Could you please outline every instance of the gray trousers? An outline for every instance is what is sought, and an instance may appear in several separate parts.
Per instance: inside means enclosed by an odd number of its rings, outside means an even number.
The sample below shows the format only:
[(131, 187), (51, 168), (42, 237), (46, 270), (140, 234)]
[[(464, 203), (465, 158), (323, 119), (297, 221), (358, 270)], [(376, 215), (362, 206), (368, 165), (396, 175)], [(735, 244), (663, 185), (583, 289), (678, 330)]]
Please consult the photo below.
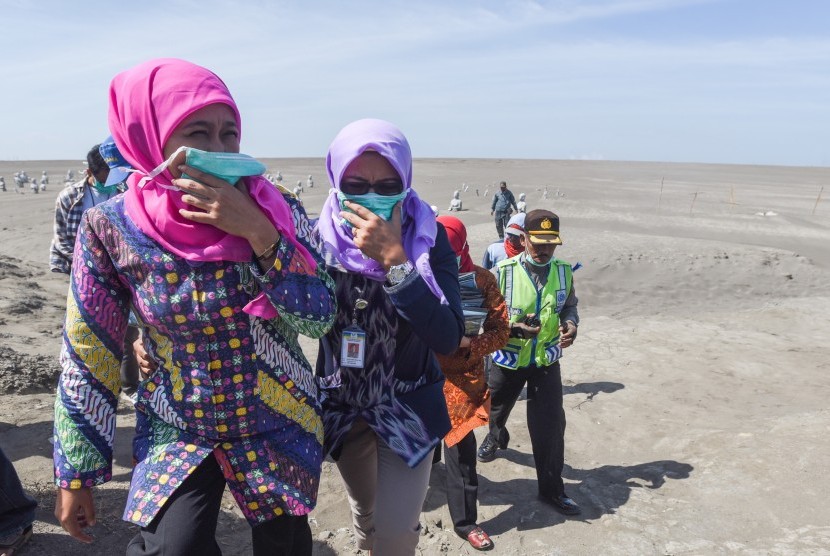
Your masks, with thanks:
[(410, 556), (415, 555), (420, 533), (420, 515), (428, 487), (432, 458), (428, 457), (412, 469), (376, 435), (363, 420), (358, 419), (345, 439), (337, 465), (345, 484), (352, 513), (353, 525), (358, 547), (363, 550), (372, 550), (372, 556)]

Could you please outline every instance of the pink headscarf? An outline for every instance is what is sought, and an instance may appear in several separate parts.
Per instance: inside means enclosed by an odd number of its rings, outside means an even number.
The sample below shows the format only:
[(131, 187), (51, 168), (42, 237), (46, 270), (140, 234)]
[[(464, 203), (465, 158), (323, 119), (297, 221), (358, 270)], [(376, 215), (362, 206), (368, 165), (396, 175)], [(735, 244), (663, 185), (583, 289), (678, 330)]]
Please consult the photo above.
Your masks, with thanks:
[(367, 150), (376, 151), (389, 161), (401, 178), (405, 189), (408, 193), (402, 204), (402, 240), (404, 249), (431, 291), (444, 304), (448, 303), (432, 272), (429, 259), (429, 251), (435, 244), (437, 228), (434, 214), (430, 206), (420, 199), (412, 186), (412, 155), (407, 139), (397, 127), (387, 121), (376, 119), (362, 119), (349, 124), (341, 130), (330, 145), (327, 158), (327, 171), (332, 188), (320, 214), (318, 229), (327, 249), (347, 271), (358, 273), (371, 279), (383, 282), (387, 273), (381, 264), (364, 256), (354, 243), (351, 230), (341, 223), (339, 202), (337, 196), (343, 174), (351, 162)]
[[(230, 107), (234, 114), (241, 134), (241, 119), (235, 103), (223, 81), (211, 71), (186, 61), (168, 58), (150, 60), (115, 76), (110, 86), (109, 127), (119, 151), (136, 171), (128, 179), (129, 188), (125, 194), (125, 211), (139, 229), (172, 253), (189, 261), (225, 261), (244, 262), (252, 260), (252, 250), (247, 240), (227, 233), (211, 225), (190, 221), (179, 214), (179, 209), (193, 210), (191, 206), (181, 200), (184, 193), (162, 187), (171, 184), (172, 175), (166, 170), (139, 188), (138, 182), (164, 161), (164, 146), (176, 127), (191, 114), (211, 104), (222, 103)], [(291, 210), (282, 195), (262, 176), (245, 178), (249, 194), (277, 229), (284, 241), (291, 241), (313, 272), (317, 266), (310, 253), (297, 241)], [(246, 312), (265, 318), (277, 317), (276, 308), (261, 294), (244, 308)]]

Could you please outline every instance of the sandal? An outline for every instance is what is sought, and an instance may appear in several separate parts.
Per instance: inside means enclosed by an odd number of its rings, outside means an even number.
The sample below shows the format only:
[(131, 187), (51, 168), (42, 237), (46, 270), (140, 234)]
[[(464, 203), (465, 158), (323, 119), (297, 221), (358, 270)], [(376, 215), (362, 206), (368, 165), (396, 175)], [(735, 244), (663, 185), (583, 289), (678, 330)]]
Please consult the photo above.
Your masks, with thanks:
[(475, 549), (481, 551), (487, 551), (493, 548), (494, 544), (487, 533), (480, 527), (476, 526), (466, 537), (471, 546)]
[(20, 533), (16, 536), (11, 536), (3, 538), (0, 542), (0, 556), (14, 556), (18, 551), (32, 536), (33, 529), (31, 524)]

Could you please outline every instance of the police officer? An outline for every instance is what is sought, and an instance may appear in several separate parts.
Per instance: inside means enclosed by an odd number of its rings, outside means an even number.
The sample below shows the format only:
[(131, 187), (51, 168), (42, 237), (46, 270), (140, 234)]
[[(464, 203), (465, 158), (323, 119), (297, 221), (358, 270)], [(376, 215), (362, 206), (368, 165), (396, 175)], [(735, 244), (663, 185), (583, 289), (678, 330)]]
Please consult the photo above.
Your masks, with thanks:
[(493, 354), (494, 366), (488, 380), (492, 395), (489, 431), (476, 455), (480, 462), (489, 462), (495, 458), (497, 450), (506, 448), (510, 438), (505, 424), (523, 388), (527, 385), (527, 420), (537, 474), (539, 498), (566, 516), (582, 513), (579, 506), (566, 494), (561, 476), (564, 463), (564, 446), (565, 418), (559, 359), (563, 349), (571, 345), (576, 337), (579, 320), (570, 264), (553, 257), (556, 246), (563, 244), (559, 234), (559, 217), (548, 210), (534, 210), (526, 214), (524, 232), (520, 240), (525, 252), (496, 264), (493, 270), (507, 305), (511, 331), (507, 346)]

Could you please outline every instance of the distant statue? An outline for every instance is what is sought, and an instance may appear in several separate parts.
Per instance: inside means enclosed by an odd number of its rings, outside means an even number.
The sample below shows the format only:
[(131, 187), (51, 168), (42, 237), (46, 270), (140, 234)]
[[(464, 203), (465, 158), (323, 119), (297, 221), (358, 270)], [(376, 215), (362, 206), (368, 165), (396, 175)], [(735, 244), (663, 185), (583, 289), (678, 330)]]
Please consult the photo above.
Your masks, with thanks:
[(293, 189), (293, 193), (295, 197), (300, 198), (302, 192), (302, 188), (298, 186)]
[(462, 211), (462, 202), (460, 198), (460, 193), (457, 189), (453, 194), (448, 210), (452, 212), (453, 211)]
[(477, 197), (481, 196), (480, 195), (480, 192), (478, 188), (476, 188), (475, 191)]
[(275, 178), (277, 183), (281, 183), (283, 179), (281, 172), (277, 171), (276, 177)]
[(295, 188), (295, 192), (298, 188), (300, 192), (303, 192), (304, 190), (303, 184), (302, 180), (298, 180)]
[(542, 199), (547, 200), (548, 198), (548, 186), (545, 186), (542, 196)]
[(462, 189), (465, 194), (468, 191), (469, 187), (466, 183), (462, 183)]
[(312, 175), (309, 175), (306, 181), (306, 184), (309, 189), (313, 188), (314, 186), (314, 181)]
[(6, 185), (4, 179), (4, 177), (0, 176), (0, 191), (5, 192), (6, 192)]
[(18, 172), (14, 174), (15, 189), (16, 193), (24, 194), (25, 192), (24, 188), (25, 182), (23, 181), (22, 172)]
[(526, 194), (522, 192), (519, 196), (519, 199), (517, 203), (517, 212), (522, 213), (526, 213), (527, 211)]
[(74, 171), (71, 169), (69, 169), (66, 174), (66, 176), (65, 181), (69, 182), (73, 182), (74, 180)]

